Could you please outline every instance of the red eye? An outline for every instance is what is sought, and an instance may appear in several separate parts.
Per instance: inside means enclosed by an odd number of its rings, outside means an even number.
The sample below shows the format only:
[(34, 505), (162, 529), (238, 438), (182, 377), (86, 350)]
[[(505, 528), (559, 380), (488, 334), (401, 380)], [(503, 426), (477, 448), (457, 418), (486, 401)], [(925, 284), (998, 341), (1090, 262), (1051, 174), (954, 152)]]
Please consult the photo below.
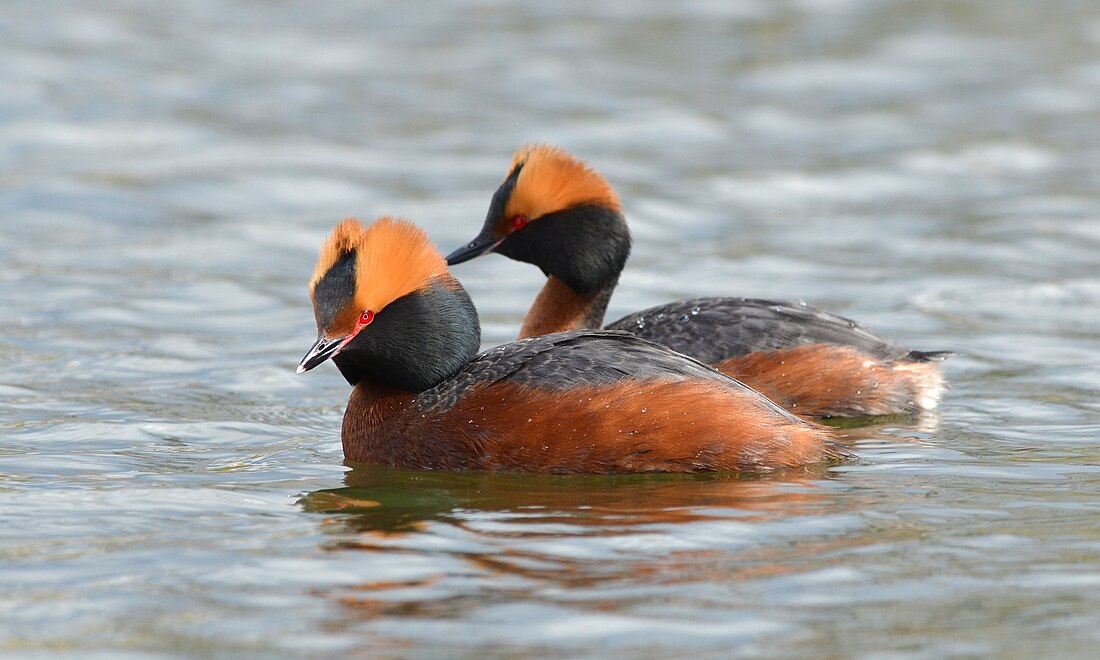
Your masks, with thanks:
[(527, 217), (522, 215), (518, 215), (513, 217), (509, 221), (513, 230), (517, 230), (523, 228), (528, 222)]
[(370, 310), (365, 310), (361, 315), (359, 320), (359, 324), (364, 326), (370, 324), (373, 320), (374, 316), (374, 312)]

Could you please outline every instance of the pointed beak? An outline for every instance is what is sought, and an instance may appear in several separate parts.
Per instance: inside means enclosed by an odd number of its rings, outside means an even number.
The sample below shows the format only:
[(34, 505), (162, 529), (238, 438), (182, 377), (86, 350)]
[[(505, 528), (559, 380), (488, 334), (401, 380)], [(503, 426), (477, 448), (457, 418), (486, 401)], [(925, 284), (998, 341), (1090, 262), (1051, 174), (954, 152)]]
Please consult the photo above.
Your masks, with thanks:
[(307, 353), (302, 359), (297, 368), (296, 373), (302, 373), (310, 370), (337, 354), (342, 347), (346, 344), (349, 337), (345, 337), (330, 339), (320, 335)]
[(491, 235), (482, 234), (466, 245), (457, 249), (447, 256), (446, 260), (449, 265), (454, 265), (462, 263), (491, 252), (495, 249), (504, 241), (506, 237), (498, 237)]

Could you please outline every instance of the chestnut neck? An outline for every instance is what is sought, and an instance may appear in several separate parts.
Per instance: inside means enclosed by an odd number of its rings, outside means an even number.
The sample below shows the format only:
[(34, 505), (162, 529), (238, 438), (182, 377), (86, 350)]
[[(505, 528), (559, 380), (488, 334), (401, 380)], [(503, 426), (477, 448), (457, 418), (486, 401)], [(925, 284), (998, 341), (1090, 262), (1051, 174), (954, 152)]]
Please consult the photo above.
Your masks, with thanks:
[(357, 383), (349, 399), (343, 420), (341, 433), (344, 456), (346, 461), (388, 464), (399, 464), (403, 448), (406, 452), (417, 447), (402, 447), (403, 443), (395, 443), (393, 434), (386, 432), (388, 420), (392, 420), (416, 395), (372, 378), (365, 378)]
[(519, 335), (519, 339), (559, 332), (586, 329), (599, 329), (602, 325), (609, 301), (618, 280), (617, 275), (602, 287), (587, 293), (579, 293), (556, 276), (550, 274), (544, 286), (536, 297), (525, 317)]

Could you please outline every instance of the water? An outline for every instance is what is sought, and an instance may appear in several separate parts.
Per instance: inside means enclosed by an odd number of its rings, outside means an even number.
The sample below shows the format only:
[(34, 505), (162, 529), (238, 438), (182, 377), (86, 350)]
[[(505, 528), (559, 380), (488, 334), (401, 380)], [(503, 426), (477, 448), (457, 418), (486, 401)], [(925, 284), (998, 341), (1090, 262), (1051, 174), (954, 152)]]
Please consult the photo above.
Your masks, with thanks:
[[(0, 653), (14, 657), (164, 656), (349, 657), (457, 655), (892, 657), (1090, 655), (1100, 640), (1100, 129), (1100, 9), (1092, 2), (834, 0), (775, 2), (429, 3), (276, 2), (90, 3), (58, 0), (8, 6), (0, 24), (0, 283), (0, 438)], [(579, 478), (417, 473), (342, 466), (338, 430), (348, 389), (332, 367), (296, 377), (293, 368), (315, 335), (305, 287), (322, 237), (342, 216), (390, 213), (417, 219), (446, 251), (474, 235), (514, 148), (531, 139), (561, 144), (605, 173), (621, 193), (637, 243), (608, 318), (681, 296), (735, 294), (801, 299), (855, 317), (915, 348), (959, 350), (945, 368), (953, 388), (931, 420), (842, 431), (860, 460), (833, 468), (746, 480), (723, 475)], [(457, 270), (483, 312), (487, 345), (509, 339), (541, 280), (536, 269), (491, 256)]]

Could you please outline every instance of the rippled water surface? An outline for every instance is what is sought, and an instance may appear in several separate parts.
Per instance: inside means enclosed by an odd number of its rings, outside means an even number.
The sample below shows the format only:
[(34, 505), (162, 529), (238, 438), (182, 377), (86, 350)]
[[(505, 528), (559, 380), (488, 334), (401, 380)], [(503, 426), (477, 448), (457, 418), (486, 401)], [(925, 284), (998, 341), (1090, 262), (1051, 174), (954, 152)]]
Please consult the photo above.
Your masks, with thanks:
[[(7, 6), (0, 21), (0, 359), (0, 652), (15, 657), (130, 653), (256, 657), (587, 656), (635, 655), (896, 657), (1090, 655), (1100, 640), (1100, 7), (1095, 2), (828, 0), (722, 2), (390, 3), (204, 0), (184, 3), (44, 1)], [(959, 351), (944, 367), (953, 387), (935, 418), (842, 431), (859, 459), (833, 468), (748, 479), (728, 475), (595, 478), (419, 473), (343, 465), (338, 428), (349, 389), (331, 366), (297, 377), (293, 368), (315, 336), (306, 286), (321, 239), (340, 217), (392, 213), (418, 220), (445, 251), (474, 235), (514, 148), (531, 139), (561, 144), (606, 174), (621, 194), (637, 245), (608, 317), (681, 296), (725, 294), (800, 299), (859, 319), (915, 348)], [(512, 338), (542, 275), (525, 265), (490, 256), (456, 270), (482, 311), (488, 346)]]

